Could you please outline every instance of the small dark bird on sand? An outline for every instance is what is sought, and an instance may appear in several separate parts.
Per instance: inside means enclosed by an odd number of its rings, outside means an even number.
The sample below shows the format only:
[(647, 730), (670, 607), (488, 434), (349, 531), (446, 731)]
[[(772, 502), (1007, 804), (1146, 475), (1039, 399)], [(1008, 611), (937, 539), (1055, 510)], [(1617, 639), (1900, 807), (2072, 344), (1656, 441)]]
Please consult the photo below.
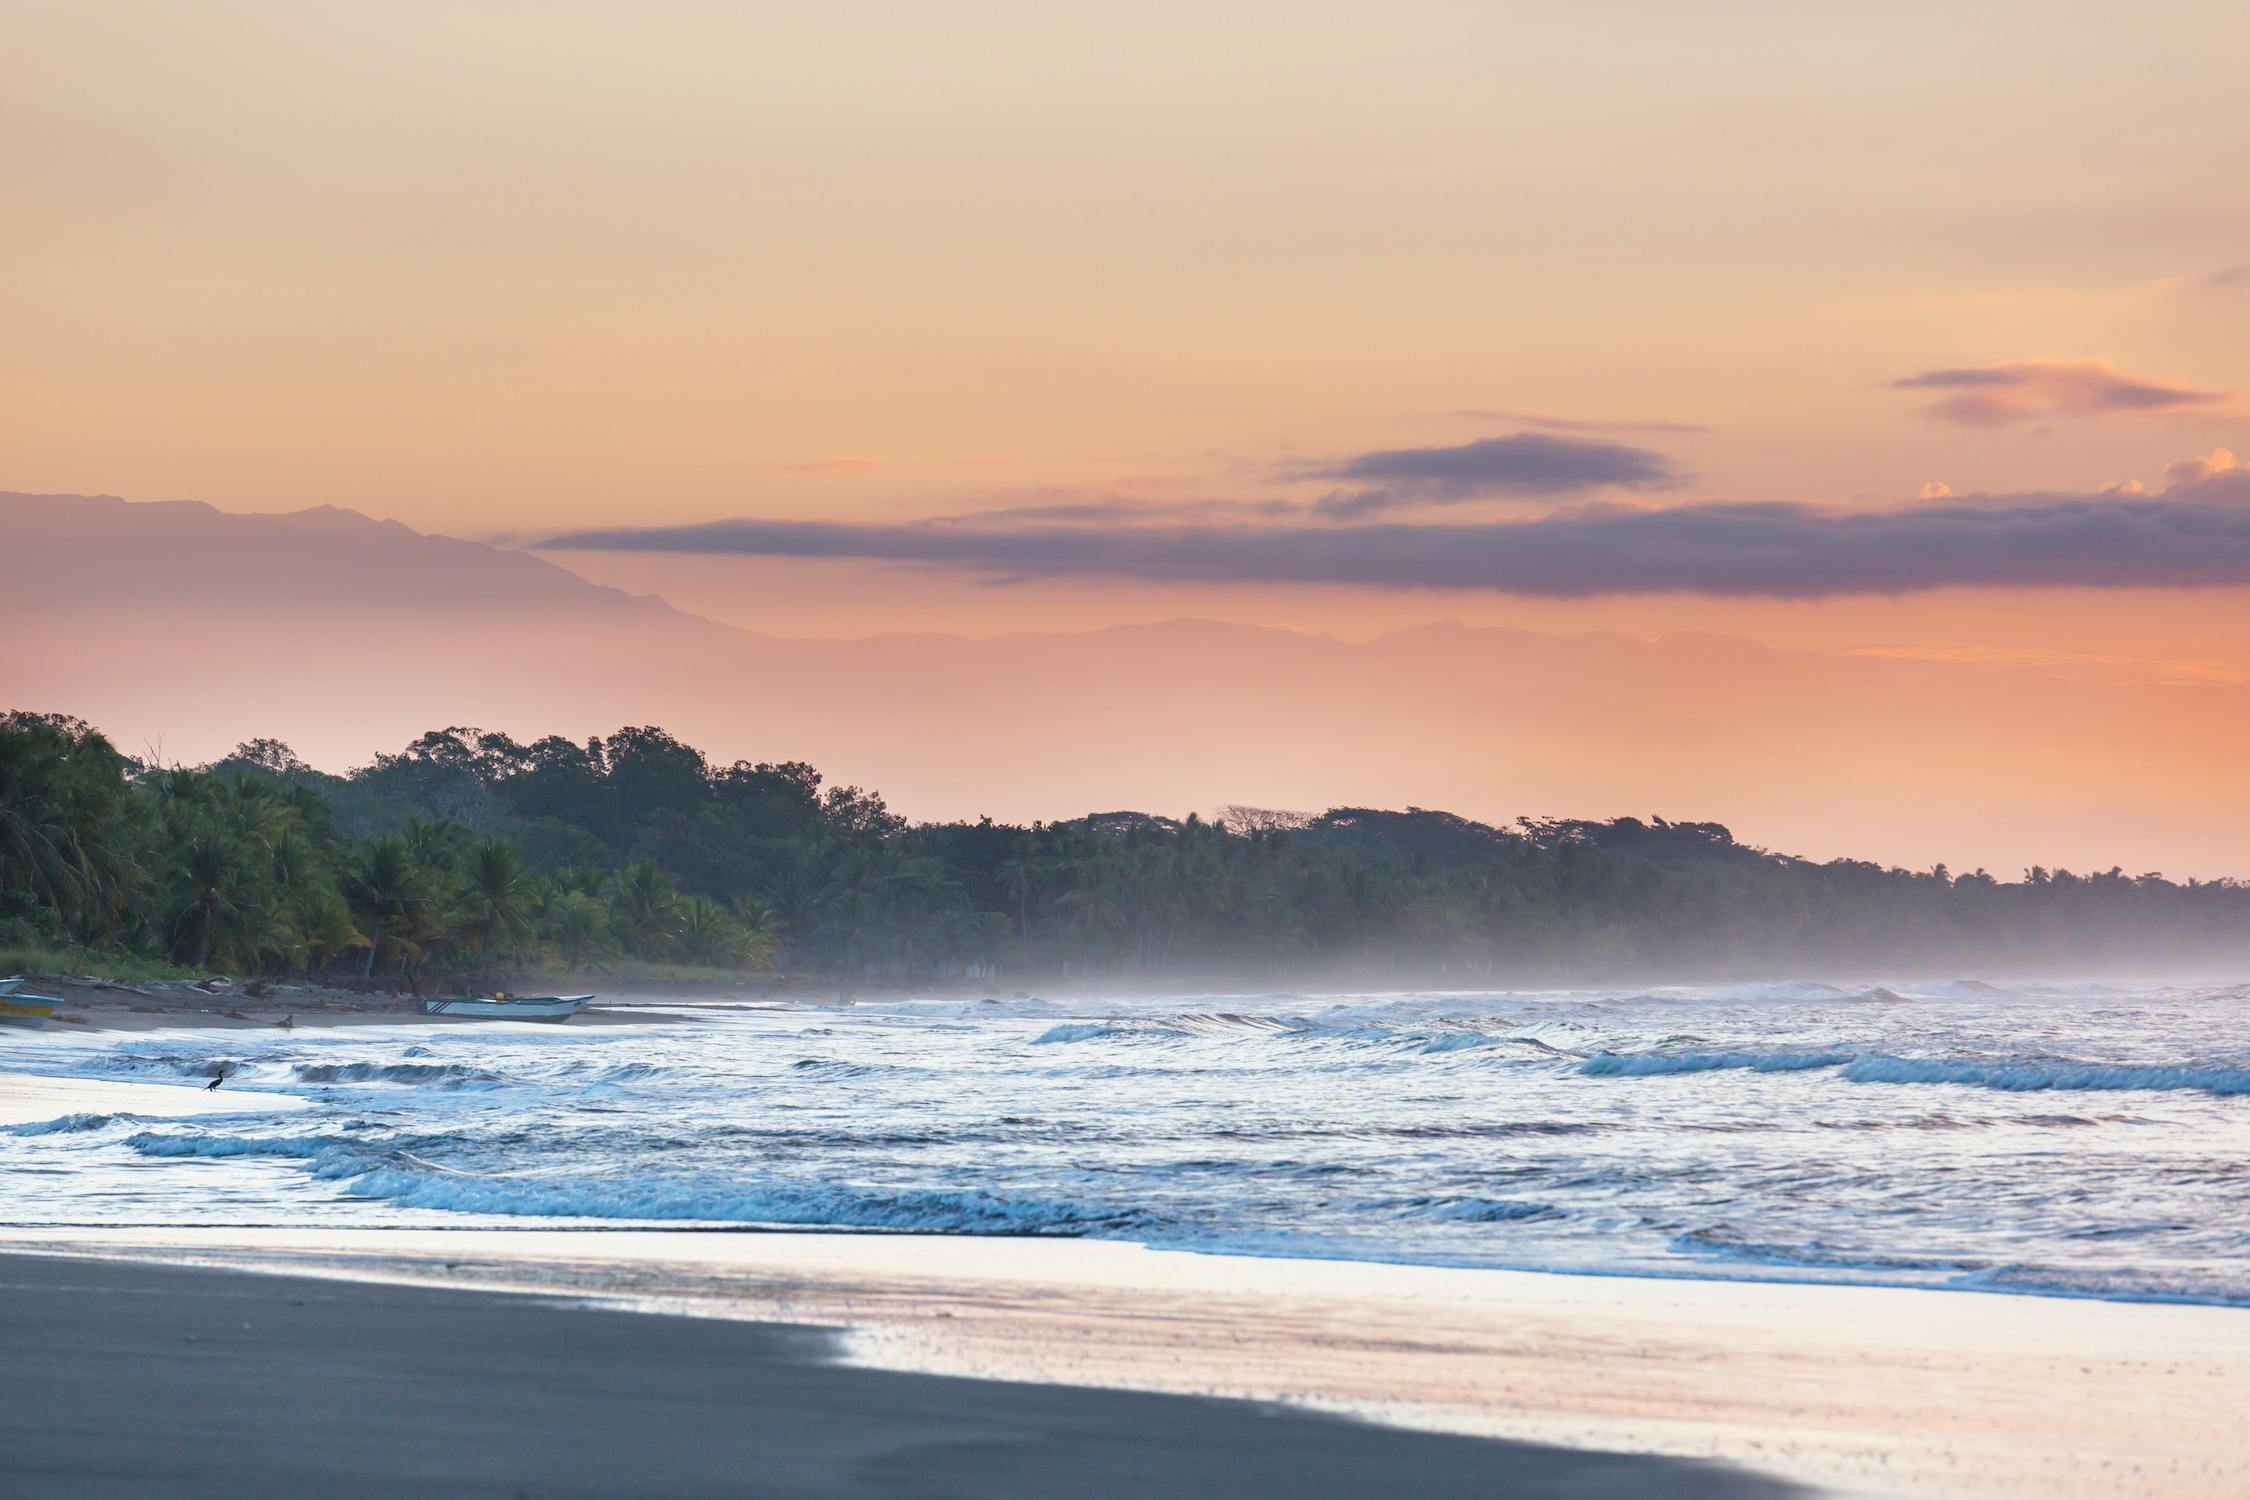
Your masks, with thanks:
[(212, 1081), (206, 1087), (206, 1091), (216, 1091), (224, 1080), (225, 1075), (222, 1073), (213, 1077)]
[(294, 1019), (293, 1014), (276, 1023), (279, 1027), (287, 1029), (293, 1029), (293, 1021)]

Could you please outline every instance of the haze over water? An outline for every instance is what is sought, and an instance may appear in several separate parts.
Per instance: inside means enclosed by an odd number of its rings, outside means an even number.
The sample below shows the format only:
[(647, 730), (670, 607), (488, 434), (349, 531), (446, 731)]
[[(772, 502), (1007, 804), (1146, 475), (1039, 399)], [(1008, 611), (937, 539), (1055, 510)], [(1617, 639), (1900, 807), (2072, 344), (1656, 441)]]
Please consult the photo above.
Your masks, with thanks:
[(15, 1226), (791, 1225), (983, 1235), (1091, 1235), (1208, 1251), (1605, 1272), (1883, 1283), (2250, 1305), (2250, 1056), (2241, 1025), (2250, 986), (1986, 985), (1979, 982), (1842, 989), (1817, 984), (1536, 994), (1270, 994), (1091, 1002), (918, 1000), (843, 1008), (739, 1006), (692, 1025), (584, 1029), (512, 1025), (12, 1036), (0, 1043), (0, 1069), (119, 1081), (188, 1082), (225, 1068), (229, 1093), (289, 1092), (317, 1101), (304, 1112), (162, 1121), (92, 1115), (14, 1129), (0, 1172), (0, 1221)]

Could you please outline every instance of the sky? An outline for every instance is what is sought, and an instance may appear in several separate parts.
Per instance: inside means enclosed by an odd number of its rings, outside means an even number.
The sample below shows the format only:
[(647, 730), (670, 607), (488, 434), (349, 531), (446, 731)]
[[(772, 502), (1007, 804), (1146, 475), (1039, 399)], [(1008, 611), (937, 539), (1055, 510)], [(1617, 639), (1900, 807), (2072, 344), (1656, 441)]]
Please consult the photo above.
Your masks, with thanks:
[(1190, 616), (1366, 638), (1439, 619), (1578, 633), (1726, 632), (1784, 648), (2021, 665), (2139, 681), (2250, 682), (2250, 307), (2250, 111), (2240, 107), (2250, 12), (2238, 4), (1779, 3), (991, 4), (0, 3), (0, 489), (200, 500), (237, 513), (338, 505), (427, 531), (529, 547), (579, 573), (759, 631), (801, 636), (1073, 630)]

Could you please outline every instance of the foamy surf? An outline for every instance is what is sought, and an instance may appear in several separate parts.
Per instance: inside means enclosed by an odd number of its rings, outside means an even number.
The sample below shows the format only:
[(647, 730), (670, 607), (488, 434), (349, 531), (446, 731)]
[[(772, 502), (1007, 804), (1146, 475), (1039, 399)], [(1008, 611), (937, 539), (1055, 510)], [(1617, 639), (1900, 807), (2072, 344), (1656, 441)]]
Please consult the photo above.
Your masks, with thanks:
[[(0, 1065), (35, 1067), (76, 1087), (127, 1087), (220, 1101), (237, 1116), (153, 1121), (81, 1102), (20, 1123), (9, 1149), (26, 1170), (0, 1178), (0, 1218), (16, 1225), (298, 1223), (365, 1226), (640, 1223), (1120, 1240), (1227, 1253), (1765, 1280), (1819, 1280), (2250, 1303), (2250, 1057), (2240, 988), (2120, 991), (1965, 980), (1547, 994), (1222, 995), (1138, 1002), (902, 1000), (867, 1006), (713, 1010), (693, 1027), (541, 1032), (403, 1027), (291, 1034), (45, 1035), (0, 1041)], [(302, 1105), (296, 1115), (256, 1115), (275, 1100)]]

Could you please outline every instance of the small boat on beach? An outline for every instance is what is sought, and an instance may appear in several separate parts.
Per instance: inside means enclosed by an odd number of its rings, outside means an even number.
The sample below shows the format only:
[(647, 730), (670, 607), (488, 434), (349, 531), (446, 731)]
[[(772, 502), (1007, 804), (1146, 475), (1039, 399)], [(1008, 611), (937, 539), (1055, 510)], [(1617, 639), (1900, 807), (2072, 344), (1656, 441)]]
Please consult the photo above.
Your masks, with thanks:
[(20, 980), (0, 982), (0, 1026), (36, 1029), (43, 1027), (58, 1007), (65, 1003), (62, 998), (26, 994), (19, 990)]
[(539, 1020), (562, 1021), (575, 1014), (595, 997), (591, 994), (572, 996), (511, 996), (424, 998), (419, 1002), (423, 1014), (499, 1020)]

